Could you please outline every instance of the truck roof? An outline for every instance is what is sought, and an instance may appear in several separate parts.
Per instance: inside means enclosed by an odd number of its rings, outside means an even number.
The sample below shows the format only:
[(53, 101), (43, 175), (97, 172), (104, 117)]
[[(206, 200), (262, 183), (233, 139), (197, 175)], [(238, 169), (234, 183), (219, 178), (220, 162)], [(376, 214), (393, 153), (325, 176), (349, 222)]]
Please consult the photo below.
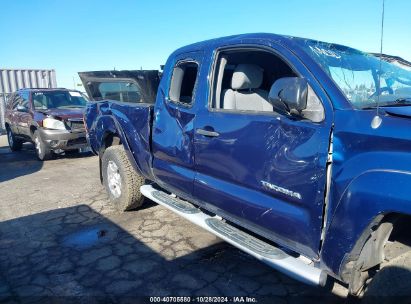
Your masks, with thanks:
[[(310, 39), (299, 37), (289, 36), (285, 35), (281, 35), (270, 33), (250, 33), (248, 34), (241, 34), (223, 37), (207, 40), (191, 44), (180, 48), (175, 51), (175, 53), (179, 53), (192, 51), (196, 51), (212, 47), (216, 47), (220, 45), (234, 44), (239, 43), (243, 40), (270, 40), (286, 46), (293, 47), (300, 47), (301, 43), (311, 42), (326, 43), (326, 42)], [(333, 43), (328, 43), (331, 45), (347, 48), (347, 46), (345, 46)]]
[(60, 88), (22, 88), (17, 90), (17, 92), (22, 91), (27, 91), (25, 90), (34, 91), (58, 91), (56, 90), (60, 91), (62, 90), (73, 91), (79, 91), (74, 89), (62, 88), (62, 87)]

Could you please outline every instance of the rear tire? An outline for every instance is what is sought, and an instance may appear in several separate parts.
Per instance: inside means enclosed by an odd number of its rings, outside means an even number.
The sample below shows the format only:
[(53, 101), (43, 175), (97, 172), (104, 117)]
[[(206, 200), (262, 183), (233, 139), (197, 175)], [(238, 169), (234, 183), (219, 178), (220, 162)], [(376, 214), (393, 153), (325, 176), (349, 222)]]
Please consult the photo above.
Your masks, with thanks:
[(36, 129), (35, 133), (34, 131), (33, 140), (35, 147), (36, 154), (38, 159), (42, 161), (48, 160), (52, 158), (52, 151), (49, 149), (48, 149), (46, 145), (42, 140), (40, 136), (38, 131)]
[(121, 212), (137, 208), (143, 204), (144, 198), (140, 192), (140, 188), (144, 183), (144, 178), (137, 173), (132, 166), (122, 145), (108, 147), (105, 151), (102, 158), (102, 171), (103, 183), (112, 203), (117, 210)]
[(382, 269), (378, 271), (365, 290), (362, 303), (409, 303), (411, 296), (411, 252), (407, 252), (386, 263)]
[(11, 150), (12, 151), (20, 151), (22, 148), (23, 141), (22, 141), (19, 139), (17, 139), (11, 130), (10, 127), (7, 127), (7, 133), (8, 143)]

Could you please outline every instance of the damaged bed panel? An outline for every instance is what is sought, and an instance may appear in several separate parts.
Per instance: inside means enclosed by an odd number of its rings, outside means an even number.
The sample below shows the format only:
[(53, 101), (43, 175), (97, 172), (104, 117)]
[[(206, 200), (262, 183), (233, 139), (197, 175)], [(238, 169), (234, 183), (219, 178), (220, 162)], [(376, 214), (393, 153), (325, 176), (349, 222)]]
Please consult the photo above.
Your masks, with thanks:
[(137, 104), (127, 105), (123, 103), (100, 101), (88, 105), (86, 115), (87, 119), (88, 139), (91, 147), (94, 152), (101, 155), (104, 151), (112, 142), (111, 137), (118, 137), (126, 150), (133, 166), (140, 174), (151, 177), (151, 164), (150, 131), (151, 133), (150, 124), (152, 117), (153, 106), (149, 104)]

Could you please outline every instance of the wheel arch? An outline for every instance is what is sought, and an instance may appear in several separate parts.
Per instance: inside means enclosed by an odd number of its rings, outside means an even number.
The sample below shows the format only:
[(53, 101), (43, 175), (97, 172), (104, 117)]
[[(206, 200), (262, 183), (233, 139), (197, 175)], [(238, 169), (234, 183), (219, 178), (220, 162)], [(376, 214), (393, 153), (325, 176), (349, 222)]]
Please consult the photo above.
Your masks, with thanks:
[(123, 145), (124, 149), (131, 164), (138, 174), (143, 175), (141, 169), (139, 165), (134, 157), (134, 153), (131, 148), (124, 131), (121, 126), (119, 122), (116, 121), (115, 117), (111, 116), (103, 116), (102, 119), (97, 123), (102, 127), (98, 130), (100, 135), (98, 136), (100, 145), (99, 146), (99, 158), (100, 178), (102, 182), (102, 164), (101, 159), (106, 149), (111, 146), (116, 145)]
[(115, 145), (122, 145), (123, 143), (121, 139), (121, 136), (117, 133), (119, 132), (108, 131), (103, 134), (101, 147), (100, 148), (100, 153), (103, 154), (108, 147)]
[(37, 129), (37, 126), (33, 125), (31, 125), (30, 128), (30, 133), (33, 138), (34, 133)]
[(102, 164), (102, 156), (107, 148), (114, 145), (122, 145), (121, 137), (120, 136), (117, 132), (108, 131), (106, 132), (105, 132), (102, 138), (99, 154), (99, 172), (100, 182), (103, 183)]
[(367, 279), (375, 274), (376, 268), (381, 268), (387, 259), (392, 259), (409, 250), (411, 243), (411, 233), (409, 233), (411, 226), (411, 215), (393, 212), (394, 213), (381, 214), (377, 216), (363, 232), (355, 244), (354, 248), (346, 257), (341, 266), (341, 276), (343, 280), (349, 284), (350, 293), (354, 294), (358, 294)]
[[(409, 199), (411, 195), (411, 189), (402, 186), (411, 183), (411, 176), (410, 172), (383, 170), (373, 170), (362, 174), (352, 181), (342, 196), (334, 212), (327, 230), (321, 252), (321, 260), (324, 268), (332, 274), (348, 283), (353, 280), (352, 275), (353, 269), (357, 268), (362, 271), (379, 264), (384, 255), (384, 246), (392, 231), (398, 228), (395, 226), (399, 219), (406, 217), (411, 217), (411, 211)], [(364, 253), (370, 256), (366, 259)]]

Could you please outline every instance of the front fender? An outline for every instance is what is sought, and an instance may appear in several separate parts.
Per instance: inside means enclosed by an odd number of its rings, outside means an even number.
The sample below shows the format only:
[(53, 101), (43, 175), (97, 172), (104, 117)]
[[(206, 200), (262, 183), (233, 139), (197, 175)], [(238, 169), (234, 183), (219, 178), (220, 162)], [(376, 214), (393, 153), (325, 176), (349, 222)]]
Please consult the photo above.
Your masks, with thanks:
[(411, 172), (388, 170), (370, 170), (353, 179), (344, 192), (335, 210), (326, 233), (321, 252), (321, 259), (324, 268), (338, 276), (345, 261), (362, 235), (377, 216), (392, 213), (411, 214), (411, 177)]

